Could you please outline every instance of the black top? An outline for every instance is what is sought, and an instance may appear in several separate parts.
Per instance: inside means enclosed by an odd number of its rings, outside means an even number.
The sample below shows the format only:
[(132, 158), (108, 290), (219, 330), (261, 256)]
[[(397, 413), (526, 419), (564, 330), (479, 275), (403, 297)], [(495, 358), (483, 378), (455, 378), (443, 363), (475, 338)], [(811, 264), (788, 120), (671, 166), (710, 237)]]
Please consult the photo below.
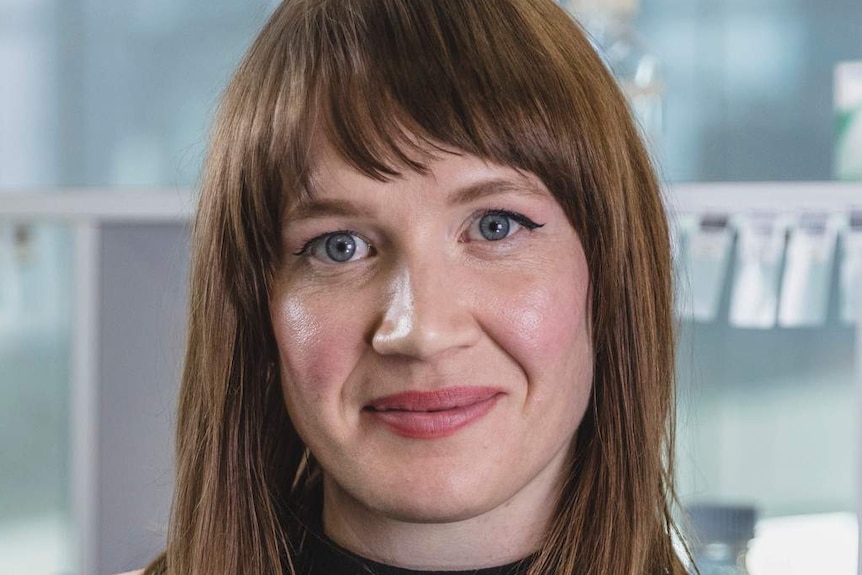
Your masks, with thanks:
[(376, 562), (358, 555), (340, 546), (317, 530), (309, 529), (302, 550), (296, 558), (299, 567), (298, 572), (304, 575), (521, 575), (526, 573), (530, 558), (502, 566), (464, 571), (420, 571), (396, 567)]

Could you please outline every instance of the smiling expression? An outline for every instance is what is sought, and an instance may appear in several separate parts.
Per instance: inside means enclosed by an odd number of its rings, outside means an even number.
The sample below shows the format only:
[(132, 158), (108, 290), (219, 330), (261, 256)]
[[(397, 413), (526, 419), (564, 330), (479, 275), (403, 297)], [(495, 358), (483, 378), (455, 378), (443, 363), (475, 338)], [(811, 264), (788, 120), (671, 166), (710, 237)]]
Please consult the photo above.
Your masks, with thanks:
[(577, 234), (556, 199), (536, 176), (463, 154), (442, 154), (424, 175), (409, 171), (385, 183), (369, 178), (351, 167), (330, 149), (324, 147), (314, 162), (312, 202), (289, 206), (283, 221), (283, 256), (271, 290), (270, 311), (278, 346), (285, 403), (294, 426), (324, 471), (324, 517), (362, 514), (413, 523), (448, 523), (478, 517), (507, 507), (550, 516), (554, 493), (566, 471), (569, 449), (589, 400), (593, 371), (587, 262)]

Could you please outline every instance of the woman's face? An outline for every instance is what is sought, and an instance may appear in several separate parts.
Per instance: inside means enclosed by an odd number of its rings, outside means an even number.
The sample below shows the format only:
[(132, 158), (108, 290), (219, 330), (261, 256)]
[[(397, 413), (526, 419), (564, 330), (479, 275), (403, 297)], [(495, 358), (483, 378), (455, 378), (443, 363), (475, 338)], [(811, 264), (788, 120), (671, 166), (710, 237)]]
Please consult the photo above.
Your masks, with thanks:
[(549, 514), (571, 442), (589, 401), (593, 367), (590, 333), (588, 269), (580, 240), (558, 203), (537, 177), (467, 155), (446, 154), (430, 164), (427, 175), (408, 172), (386, 184), (369, 178), (347, 165), (330, 149), (323, 146), (314, 163), (314, 201), (288, 209), (282, 226), (284, 256), (273, 286), (270, 309), (280, 355), (283, 392), (290, 418), (324, 471), (324, 517), (329, 518), (359, 513), (400, 522), (445, 523), (475, 518), (502, 508)]

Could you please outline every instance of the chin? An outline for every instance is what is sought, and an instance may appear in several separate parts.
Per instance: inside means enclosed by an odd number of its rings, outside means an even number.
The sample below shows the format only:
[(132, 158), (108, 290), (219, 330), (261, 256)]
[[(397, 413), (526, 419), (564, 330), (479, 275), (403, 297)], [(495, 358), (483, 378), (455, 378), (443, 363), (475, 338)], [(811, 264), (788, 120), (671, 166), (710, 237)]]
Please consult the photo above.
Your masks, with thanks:
[(400, 489), (391, 489), (384, 493), (379, 493), (377, 504), (371, 504), (382, 514), (396, 520), (417, 523), (448, 523), (466, 520), (483, 514), (497, 506), (489, 498), (490, 493), (486, 485), (465, 485), (463, 479), (446, 481), (439, 480), (423, 485), (413, 484), (410, 489), (405, 489), (406, 485), (402, 484)]
[(444, 497), (434, 500), (426, 500), (422, 498), (413, 497), (402, 500), (388, 501), (379, 511), (384, 515), (394, 520), (412, 523), (440, 524), (464, 521), (481, 515), (489, 510), (479, 504), (474, 500), (468, 503), (454, 500), (446, 501)]

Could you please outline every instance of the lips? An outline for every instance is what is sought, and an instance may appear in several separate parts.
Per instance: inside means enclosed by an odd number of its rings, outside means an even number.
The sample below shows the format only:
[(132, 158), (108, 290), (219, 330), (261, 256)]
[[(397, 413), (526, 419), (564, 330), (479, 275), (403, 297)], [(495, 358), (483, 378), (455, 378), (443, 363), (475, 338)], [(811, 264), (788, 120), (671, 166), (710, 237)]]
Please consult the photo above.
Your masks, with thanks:
[(401, 436), (413, 439), (431, 439), (444, 437), (452, 434), (484, 417), (495, 405), (498, 399), (503, 393), (500, 389), (489, 387), (452, 387), (428, 392), (407, 392), (378, 398), (367, 405), (364, 411), (375, 421), (383, 424), (389, 429)]

